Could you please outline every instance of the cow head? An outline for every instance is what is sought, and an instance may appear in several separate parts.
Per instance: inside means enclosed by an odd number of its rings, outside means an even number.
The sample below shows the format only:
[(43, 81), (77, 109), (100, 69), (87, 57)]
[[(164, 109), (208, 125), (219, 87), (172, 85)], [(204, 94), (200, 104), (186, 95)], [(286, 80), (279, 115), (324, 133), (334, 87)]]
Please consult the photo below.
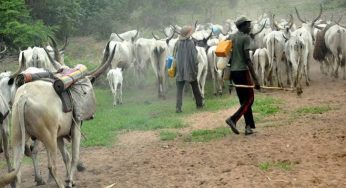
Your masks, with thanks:
[(50, 55), (54, 57), (55, 61), (59, 62), (59, 63), (64, 65), (64, 60), (63, 55), (64, 57), (64, 51), (68, 44), (68, 40), (66, 35), (65, 40), (63, 47), (60, 49), (58, 49), (56, 41), (50, 36), (48, 36), (52, 43), (49, 44), (51, 45), (46, 46), (46, 51), (48, 51)]
[(250, 33), (251, 38), (254, 39), (256, 35), (257, 35), (263, 31), (263, 30), (266, 26), (266, 21), (265, 21), (261, 28), (262, 29), (260, 29), (257, 31), (253, 33)]
[(320, 5), (320, 12), (318, 16), (310, 22), (302, 19), (296, 7), (295, 9), (297, 16), (297, 17), (302, 23), (302, 28), (306, 29), (311, 35), (314, 41), (314, 38), (313, 29), (317, 20), (319, 20), (322, 14), (322, 5)]
[(193, 41), (196, 47), (197, 46), (202, 47), (206, 49), (207, 47), (208, 49), (208, 46), (207, 41), (212, 37), (213, 31), (211, 31), (209, 35), (206, 37), (203, 36), (203, 39), (197, 39), (193, 37), (192, 38)]
[(161, 39), (158, 37), (152, 32), (152, 36), (157, 40), (159, 41), (160, 40), (165, 40), (166, 44), (168, 45), (170, 40), (173, 38), (175, 33), (173, 32), (170, 37), (167, 37), (163, 39)]
[(16, 85), (14, 84), (15, 78), (24, 68), (25, 66), (25, 58), (23, 52), (21, 52), (21, 59), (19, 68), (15, 72), (11, 74), (11, 72), (6, 72), (0, 73), (0, 95), (2, 95), (8, 104), (10, 106), (11, 106), (17, 89)]
[(272, 20), (273, 28), (271, 29), (275, 30), (280, 31), (280, 30), (286, 32), (284, 33), (289, 33), (293, 25), (293, 17), (294, 16), (290, 15), (290, 21), (288, 22), (286, 22), (282, 25), (284, 26), (281, 26), (278, 24), (277, 23), (275, 20), (275, 16), (273, 13)]

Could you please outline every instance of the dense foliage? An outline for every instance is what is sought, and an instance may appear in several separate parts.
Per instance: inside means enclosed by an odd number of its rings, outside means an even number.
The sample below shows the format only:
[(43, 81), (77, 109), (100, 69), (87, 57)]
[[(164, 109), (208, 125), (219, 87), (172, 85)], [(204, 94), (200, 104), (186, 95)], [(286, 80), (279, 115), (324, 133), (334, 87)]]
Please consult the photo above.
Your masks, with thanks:
[[(111, 32), (123, 32), (127, 30), (139, 28), (143, 30), (161, 29), (162, 26), (174, 23), (193, 23), (193, 19), (202, 22), (216, 21), (220, 22), (219, 16), (223, 18), (231, 15), (248, 14), (254, 14), (248, 7), (257, 7), (257, 11), (278, 11), (285, 13), (283, 7), (291, 11), (293, 7), (285, 6), (281, 6), (283, 0), (246, 0), (242, 1), (236, 0), (170, 0), (0, 0), (0, 42), (4, 41), (9, 46), (16, 49), (41, 44), (46, 41), (48, 35), (55, 35), (58, 39), (62, 39), (66, 36), (81, 36), (92, 35), (104, 39), (108, 38)], [(307, 7), (314, 7), (314, 4), (322, 3), (328, 9), (346, 7), (345, 0), (321, 0), (317, 2), (313, 0), (308, 1), (304, 1)], [(301, 5), (301, 1), (297, 0), (291, 0), (288, 4), (294, 6)], [(273, 7), (279, 7), (274, 10)]]
[(55, 27), (49, 27), (44, 24), (41, 20), (34, 20), (31, 16), (29, 11), (23, 0), (0, 0), (0, 40), (5, 42), (9, 46), (16, 49), (34, 44), (39, 44), (43, 42), (47, 37), (47, 35), (51, 35)]

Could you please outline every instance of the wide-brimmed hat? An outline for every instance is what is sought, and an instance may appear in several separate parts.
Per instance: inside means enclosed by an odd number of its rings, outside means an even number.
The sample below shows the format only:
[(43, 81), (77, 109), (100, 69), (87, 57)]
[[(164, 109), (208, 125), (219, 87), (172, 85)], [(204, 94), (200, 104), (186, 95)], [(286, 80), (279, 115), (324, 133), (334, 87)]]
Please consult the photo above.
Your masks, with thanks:
[(246, 22), (251, 22), (251, 20), (244, 16), (242, 16), (238, 18), (235, 22), (235, 24), (237, 27)]
[(194, 32), (194, 28), (192, 26), (186, 25), (187, 26), (183, 26), (180, 32), (180, 37), (184, 39), (186, 39), (190, 37), (193, 33)]

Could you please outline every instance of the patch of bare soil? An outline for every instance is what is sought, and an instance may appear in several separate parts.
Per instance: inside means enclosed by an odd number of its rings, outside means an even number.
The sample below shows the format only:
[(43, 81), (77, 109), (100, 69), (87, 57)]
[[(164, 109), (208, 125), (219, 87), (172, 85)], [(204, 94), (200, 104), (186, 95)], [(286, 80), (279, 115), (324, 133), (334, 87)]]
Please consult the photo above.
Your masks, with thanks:
[[(346, 82), (342, 80), (335, 80), (321, 75), (316, 63), (312, 67), (312, 81), (311, 86), (305, 88), (303, 95), (299, 97), (294, 93), (287, 92), (267, 91), (266, 94), (284, 101), (280, 104), (281, 112), (266, 118), (257, 125), (256, 134), (249, 136), (232, 134), (223, 139), (204, 143), (188, 143), (178, 140), (166, 142), (159, 141), (158, 132), (130, 132), (119, 137), (119, 141), (113, 147), (107, 148), (101, 147), (81, 149), (81, 159), (87, 167), (86, 171), (77, 173), (75, 178), (77, 187), (103, 187), (115, 183), (114, 187), (233, 187), (341, 187), (346, 187), (346, 149), (345, 145), (346, 127)], [(205, 129), (226, 126), (223, 120), (235, 111), (235, 107), (215, 113), (209, 112), (201, 112), (185, 119), (191, 126), (180, 131), (186, 132), (196, 129)], [(33, 167), (28, 161), (22, 167), (23, 187), (35, 187), (33, 180)], [(301, 114), (293, 113), (300, 107), (329, 106), (331, 110), (320, 114)], [(64, 167), (59, 159), (59, 174), (63, 178)], [(268, 170), (264, 170), (258, 167), (264, 164), (273, 164)], [(290, 169), (281, 168), (274, 164), (289, 164)], [(42, 166), (46, 167), (46, 156), (41, 157)], [(54, 182), (40, 187), (55, 187)], [(47, 177), (47, 170), (43, 169), (44, 177)], [(243, 130), (243, 123), (238, 126)], [(4, 167), (0, 173), (5, 173)], [(0, 159), (4, 160), (2, 154)], [(45, 155), (43, 150), (41, 155)]]

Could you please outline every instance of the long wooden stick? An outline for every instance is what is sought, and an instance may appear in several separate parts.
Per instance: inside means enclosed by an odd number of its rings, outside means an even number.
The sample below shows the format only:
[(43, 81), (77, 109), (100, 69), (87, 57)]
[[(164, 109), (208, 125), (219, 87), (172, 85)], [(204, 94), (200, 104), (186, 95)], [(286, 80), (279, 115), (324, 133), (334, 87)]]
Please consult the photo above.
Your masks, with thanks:
[[(278, 90), (290, 91), (294, 91), (296, 89), (292, 88), (288, 88), (276, 87), (263, 86), (259, 86), (263, 89), (267, 89)], [(256, 86), (252, 85), (240, 85), (234, 84), (230, 84), (228, 85), (232, 87), (245, 88), (253, 88)]]

